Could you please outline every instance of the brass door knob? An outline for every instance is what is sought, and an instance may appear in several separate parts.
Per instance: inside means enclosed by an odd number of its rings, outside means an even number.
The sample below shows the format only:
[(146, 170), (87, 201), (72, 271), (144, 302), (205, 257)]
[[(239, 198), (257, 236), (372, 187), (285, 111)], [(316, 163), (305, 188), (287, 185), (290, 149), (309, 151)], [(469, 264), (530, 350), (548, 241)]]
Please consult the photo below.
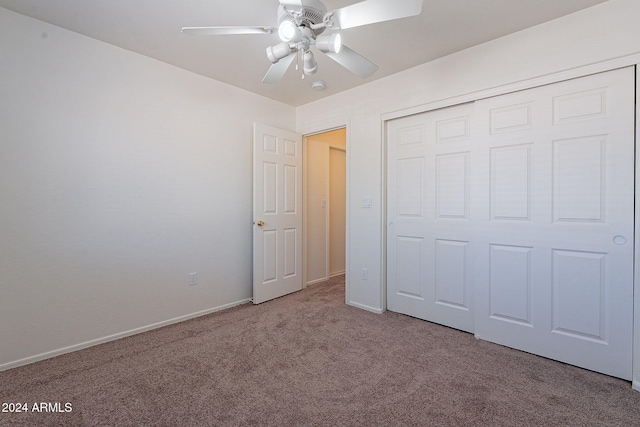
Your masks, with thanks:
[(264, 221), (260, 220), (259, 219), (256, 223), (257, 226), (261, 227), (265, 224)]

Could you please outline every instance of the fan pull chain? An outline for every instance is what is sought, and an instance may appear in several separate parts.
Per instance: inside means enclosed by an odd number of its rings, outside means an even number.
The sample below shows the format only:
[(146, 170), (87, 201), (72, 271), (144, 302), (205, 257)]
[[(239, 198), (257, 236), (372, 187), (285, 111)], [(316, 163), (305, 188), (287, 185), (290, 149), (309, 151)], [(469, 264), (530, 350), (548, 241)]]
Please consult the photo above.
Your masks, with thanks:
[[(302, 57), (304, 53), (303, 50), (299, 49), (298, 50), (296, 58), (296, 71), (299, 71), (299, 65), (301, 58)], [(304, 73), (302, 73), (302, 79), (304, 79)]]
[(296, 54), (296, 63), (295, 70), (298, 71), (299, 71), (300, 55), (300, 51), (298, 48), (298, 52)]

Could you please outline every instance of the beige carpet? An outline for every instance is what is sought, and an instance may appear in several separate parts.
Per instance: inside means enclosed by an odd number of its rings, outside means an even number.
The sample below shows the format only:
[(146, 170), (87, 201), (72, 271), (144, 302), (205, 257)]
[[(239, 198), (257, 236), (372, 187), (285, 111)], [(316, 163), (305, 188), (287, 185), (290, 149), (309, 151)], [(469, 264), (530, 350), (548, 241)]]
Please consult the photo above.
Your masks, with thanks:
[[(257, 306), (247, 305), (19, 368), (0, 373), (0, 402), (27, 402), (29, 413), (0, 413), (0, 426), (224, 426), (228, 425), (317, 426), (556, 426), (640, 426), (640, 393), (633, 391), (627, 382), (478, 340), (471, 335), (394, 313), (374, 314), (344, 305), (344, 277), (312, 286), (307, 290)], [(64, 409), (69, 402), (72, 412), (31, 412), (31, 406), (38, 402), (52, 403), (51, 409)]]

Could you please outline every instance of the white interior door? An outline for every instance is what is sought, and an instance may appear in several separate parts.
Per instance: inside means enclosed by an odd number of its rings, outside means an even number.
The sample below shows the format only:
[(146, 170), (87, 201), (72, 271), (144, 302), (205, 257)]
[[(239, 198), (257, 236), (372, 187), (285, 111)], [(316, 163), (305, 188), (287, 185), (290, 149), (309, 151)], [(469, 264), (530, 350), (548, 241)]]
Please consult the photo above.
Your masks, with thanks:
[(477, 210), (478, 246), (479, 251), (475, 271), (477, 303), (476, 335), (481, 338), (621, 378), (631, 379), (632, 372), (634, 191), (634, 69), (627, 68), (476, 102), (478, 162), (486, 165), (474, 179), (479, 183), (474, 205)]
[(260, 124), (254, 124), (253, 191), (253, 302), (257, 304), (303, 289), (302, 269), (302, 137), (294, 133)]
[(576, 79), (388, 122), (388, 219), (387, 300), (389, 309), (475, 333), (480, 338), (629, 380), (632, 374), (634, 190), (634, 70), (629, 68)]

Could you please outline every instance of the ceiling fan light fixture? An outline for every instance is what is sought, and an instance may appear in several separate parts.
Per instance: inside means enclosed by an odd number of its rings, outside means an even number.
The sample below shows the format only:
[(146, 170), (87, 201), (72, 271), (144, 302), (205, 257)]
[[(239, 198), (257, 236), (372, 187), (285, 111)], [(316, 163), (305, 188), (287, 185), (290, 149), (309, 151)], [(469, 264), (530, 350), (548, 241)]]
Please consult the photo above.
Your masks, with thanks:
[(341, 49), (342, 45), (341, 35), (338, 33), (334, 33), (334, 34), (322, 36), (318, 36), (316, 40), (316, 48), (324, 53), (329, 53), (327, 52), (335, 53), (339, 53)]
[(183, 27), (183, 33), (198, 35), (270, 34), (277, 31), (282, 42), (266, 48), (266, 54), (272, 65), (263, 79), (263, 83), (275, 83), (280, 81), (292, 63), (298, 58), (295, 69), (299, 71), (300, 59), (303, 63), (303, 80), (306, 75), (315, 74), (318, 69), (318, 64), (309, 49), (314, 46), (321, 52), (351, 72), (362, 78), (368, 78), (378, 70), (377, 66), (346, 46), (343, 46), (340, 34), (321, 36), (327, 30), (340, 30), (420, 15), (424, 0), (403, 0), (392, 2), (385, 0), (361, 0), (348, 6), (328, 11), (321, 0), (278, 0), (277, 18), (278, 28), (249, 26)]
[(316, 73), (318, 69), (318, 66), (312, 52), (308, 51), (306, 51), (303, 56), (303, 70), (306, 75), (311, 75)]
[(279, 60), (284, 58), (290, 55), (293, 51), (291, 47), (288, 42), (284, 42), (273, 46), (266, 47), (266, 53), (269, 60), (275, 65)]
[(298, 41), (295, 39), (299, 38), (300, 32), (296, 24), (289, 20), (283, 20), (279, 25), (278, 30), (278, 34), (281, 40), (284, 42)]

